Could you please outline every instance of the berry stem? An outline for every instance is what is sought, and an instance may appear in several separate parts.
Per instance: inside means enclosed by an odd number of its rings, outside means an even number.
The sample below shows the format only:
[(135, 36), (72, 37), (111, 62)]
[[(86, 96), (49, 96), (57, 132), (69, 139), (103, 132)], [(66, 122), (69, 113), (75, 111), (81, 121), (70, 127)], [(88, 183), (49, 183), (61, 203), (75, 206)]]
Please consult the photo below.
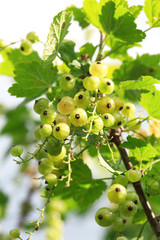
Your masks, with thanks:
[[(132, 184), (134, 187), (136, 192), (138, 195), (141, 203), (151, 227), (157, 238), (160, 237), (160, 225), (156, 218), (148, 201), (147, 200), (145, 195), (140, 181), (137, 182)], [(124, 164), (127, 170), (131, 169), (132, 167), (132, 163), (131, 163), (126, 150), (124, 149), (126, 148), (121, 148), (120, 146), (123, 142), (121, 135), (121, 129), (115, 129), (117, 130), (111, 129), (110, 137), (112, 140), (110, 141), (114, 142), (117, 147), (119, 151)]]

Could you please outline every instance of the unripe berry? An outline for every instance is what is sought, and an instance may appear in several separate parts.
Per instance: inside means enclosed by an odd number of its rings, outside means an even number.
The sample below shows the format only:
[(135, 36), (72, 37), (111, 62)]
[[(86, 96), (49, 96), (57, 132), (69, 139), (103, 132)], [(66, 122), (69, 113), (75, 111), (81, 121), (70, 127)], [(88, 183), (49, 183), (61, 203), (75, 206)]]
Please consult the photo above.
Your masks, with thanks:
[(17, 145), (11, 148), (11, 155), (15, 157), (20, 157), (23, 152), (23, 148), (20, 146)]
[(134, 216), (137, 211), (137, 206), (131, 201), (125, 201), (125, 202), (121, 204), (119, 209), (120, 211), (120, 215), (124, 217), (130, 217)]
[(60, 123), (56, 125), (53, 130), (53, 135), (56, 139), (60, 140), (64, 140), (65, 139), (69, 136), (70, 132), (70, 127), (65, 123)]
[(90, 74), (96, 76), (100, 78), (103, 78), (107, 75), (108, 71), (108, 65), (103, 62), (99, 61), (96, 62), (91, 64), (89, 68), (89, 70)]
[(87, 129), (89, 130), (92, 123), (92, 127), (91, 132), (97, 134), (102, 130), (104, 125), (103, 122), (102, 118), (98, 116), (93, 116), (95, 117), (90, 116), (88, 120)]
[(127, 219), (121, 217), (117, 217), (114, 222), (113, 227), (116, 231), (121, 232), (122, 232), (126, 229), (127, 225)]
[(12, 238), (19, 238), (20, 236), (20, 231), (17, 229), (12, 229), (12, 231), (11, 229), (9, 233)]
[(24, 41), (23, 39), (20, 46), (20, 50), (23, 55), (30, 55), (32, 53), (33, 49), (32, 48), (32, 44), (28, 39), (24, 39)]
[(58, 114), (54, 111), (56, 110), (54, 109), (51, 107), (52, 108), (48, 108), (42, 111), (40, 115), (40, 120), (41, 118), (42, 123), (47, 124), (53, 125), (53, 123), (57, 115)]
[(39, 38), (35, 32), (29, 32), (26, 37), (26, 39), (28, 39), (31, 43), (35, 43), (40, 40), (39, 39)]
[(52, 173), (51, 173), (47, 175), (46, 174), (45, 178), (48, 183), (49, 184), (53, 186), (55, 186), (57, 184), (58, 180), (56, 175)]
[(46, 143), (45, 146), (49, 156), (52, 155), (56, 156), (60, 154), (62, 150), (62, 143), (60, 141), (53, 137), (50, 137)]
[(45, 125), (40, 125), (40, 132), (41, 136), (45, 137), (49, 137), (52, 133), (52, 128), (50, 124), (43, 124)]
[(111, 128), (116, 129), (120, 127), (123, 123), (123, 115), (119, 112), (113, 112), (112, 114), (115, 120), (114, 126), (113, 124)]
[(104, 207), (102, 208), (101, 208), (97, 211), (95, 215), (95, 219), (98, 225), (103, 226), (101, 227), (106, 227), (112, 225), (112, 224), (114, 220), (114, 215), (110, 209), (105, 207)]
[(135, 105), (131, 103), (126, 103), (125, 102), (124, 107), (122, 111), (123, 115), (127, 117), (130, 117), (134, 115), (135, 111)]
[(60, 160), (65, 158), (66, 154), (66, 148), (63, 146), (62, 145), (61, 152), (57, 155), (52, 155), (48, 154), (49, 159), (51, 159), (51, 161), (54, 161), (52, 162)]
[(85, 109), (89, 106), (90, 102), (90, 97), (88, 92), (81, 91), (79, 92), (74, 96), (74, 100), (75, 104), (78, 108), (82, 108)]
[(83, 81), (83, 84), (84, 88), (88, 90), (89, 91), (96, 91), (94, 90), (98, 89), (100, 82), (99, 78), (95, 76), (90, 76), (86, 77)]
[(141, 178), (141, 171), (135, 168), (128, 170), (126, 174), (127, 177), (130, 182), (136, 182), (140, 180)]
[(119, 238), (118, 236), (116, 240), (127, 240), (129, 239), (124, 236), (119, 236)]
[(67, 115), (62, 114), (58, 114), (55, 119), (54, 124), (55, 125), (59, 123), (65, 122), (64, 123), (68, 124), (69, 128), (71, 124), (69, 117), (65, 116)]
[(104, 113), (101, 117), (103, 121), (105, 127), (110, 127), (114, 125), (115, 121), (114, 117), (112, 117), (114, 116), (109, 113)]
[(66, 96), (62, 98), (57, 105), (57, 108), (60, 113), (67, 115), (71, 113), (75, 107), (74, 101), (71, 97), (67, 96)]
[(125, 187), (126, 187), (128, 183), (128, 179), (127, 179), (126, 175), (118, 175), (115, 179), (115, 183), (117, 183), (123, 185)]
[(100, 81), (99, 89), (100, 91), (101, 92), (105, 94), (111, 94), (114, 90), (114, 85), (113, 81), (107, 78), (102, 78)]
[(47, 175), (51, 173), (53, 169), (53, 165), (52, 161), (48, 158), (44, 158), (39, 162), (38, 169), (39, 173), (41, 173), (43, 175)]
[(34, 107), (34, 111), (39, 114), (41, 114), (42, 111), (46, 109), (49, 105), (49, 101), (45, 98), (41, 98), (37, 100), (35, 100)]
[(108, 190), (108, 197), (110, 201), (114, 203), (119, 204), (123, 203), (126, 199), (127, 195), (127, 191), (125, 187), (119, 184), (113, 184)]
[(75, 78), (70, 74), (63, 74), (59, 79), (59, 84), (61, 89), (65, 91), (70, 91), (75, 85)]
[(115, 108), (115, 104), (113, 99), (109, 97), (104, 97), (100, 99), (97, 103), (97, 108), (98, 112), (103, 114), (104, 113), (111, 113), (113, 112)]
[(122, 98), (118, 97), (113, 97), (113, 99), (115, 103), (115, 111), (122, 111), (122, 110), (124, 106), (124, 100)]
[(70, 116), (70, 120), (73, 125), (77, 127), (79, 127), (84, 126), (87, 122), (87, 114), (85, 110), (81, 108), (76, 108), (71, 112)]

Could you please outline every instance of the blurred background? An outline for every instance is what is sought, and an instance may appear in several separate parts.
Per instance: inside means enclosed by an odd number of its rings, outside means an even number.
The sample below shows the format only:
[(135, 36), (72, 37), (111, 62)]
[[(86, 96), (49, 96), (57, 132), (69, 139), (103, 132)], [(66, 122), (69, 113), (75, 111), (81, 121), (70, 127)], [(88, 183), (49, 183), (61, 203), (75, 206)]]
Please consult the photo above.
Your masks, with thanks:
[[(51, 0), (30, 0), (26, 1), (22, 0), (5, 0), (0, 3), (1, 14), (0, 12), (0, 39), (4, 39), (8, 44), (15, 41), (18, 41), (24, 38), (28, 32), (35, 31), (42, 42), (46, 41), (50, 25), (55, 15), (69, 6), (73, 4), (78, 7), (82, 7), (82, 0), (57, 0), (59, 1)], [(21, 203), (25, 200), (31, 185), (29, 174), (22, 179), (19, 170), (19, 166), (13, 161), (13, 157), (7, 154), (12, 142), (12, 140), (6, 134), (0, 137), (1, 154), (0, 155), (0, 191), (1, 191), (8, 196), (9, 202), (5, 218), (0, 222), (0, 230), (4, 233), (8, 234), (9, 230), (16, 227), (19, 221), (20, 209)], [(94, 216), (97, 209), (106, 205), (107, 199), (106, 193), (104, 193), (101, 199), (96, 202), (91, 210), (86, 214), (79, 216), (75, 213), (70, 213), (67, 217), (64, 227), (64, 240), (81, 240), (82, 238), (85, 240), (99, 240), (103, 238), (104, 233), (106, 230), (100, 227), (95, 223)], [(69, 33), (66, 38), (75, 41), (77, 50), (87, 41), (97, 45), (99, 39), (99, 35), (96, 29), (90, 26), (82, 31), (77, 22), (73, 22), (69, 29)], [(160, 51), (160, 35), (159, 28), (155, 28), (148, 32), (147, 33), (147, 38), (142, 43), (142, 47), (135, 47), (129, 50), (129, 54), (134, 57), (136, 57), (137, 53), (141, 55), (145, 53), (155, 54)], [(11, 110), (17, 106), (22, 102), (22, 98), (18, 99), (8, 93), (8, 89), (13, 82), (13, 78), (0, 75), (0, 104), (4, 105), (5, 108)], [(33, 212), (32, 210), (27, 218), (31, 221), (36, 220), (39, 216), (39, 212), (34, 209), (43, 207), (43, 199), (39, 197), (39, 193), (35, 192), (32, 196), (32, 202)], [(144, 30), (149, 27), (146, 23), (146, 17), (142, 12), (137, 21), (138, 28)], [(96, 159), (88, 162), (97, 169), (94, 174), (97, 177), (105, 175), (105, 171), (98, 166)], [(34, 240), (42, 240), (46, 239), (44, 230), (34, 233), (31, 239)], [(37, 50), (41, 57), (43, 50), (43, 43), (34, 44), (34, 50)], [(2, 129), (6, 122), (6, 117), (0, 114), (0, 129)], [(144, 1), (142, 0), (129, 1), (130, 6), (133, 4), (143, 5)], [(33, 101), (27, 105), (32, 111), (33, 105)], [(26, 239), (27, 235), (22, 232), (22, 238)], [(33, 112), (31, 113), (35, 119), (36, 117)], [(0, 198), (5, 197), (0, 194)], [(15, 46), (19, 47), (18, 42)], [(0, 63), (2, 60), (1, 55), (0, 57)], [(114, 61), (109, 59), (108, 61)]]

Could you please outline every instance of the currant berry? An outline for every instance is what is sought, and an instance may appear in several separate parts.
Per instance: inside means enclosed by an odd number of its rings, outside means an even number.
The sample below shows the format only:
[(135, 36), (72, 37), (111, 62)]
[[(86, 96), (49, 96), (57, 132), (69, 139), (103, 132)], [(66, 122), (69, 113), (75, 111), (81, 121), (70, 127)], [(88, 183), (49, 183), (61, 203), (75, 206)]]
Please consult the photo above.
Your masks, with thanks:
[(49, 108), (47, 108), (41, 112), (40, 117), (41, 120), (43, 124), (48, 124), (53, 125), (53, 123), (57, 115), (56, 110), (51, 107)]
[(109, 207), (113, 213), (116, 213), (118, 211), (119, 207), (119, 205), (114, 203), (110, 203), (110, 206)]
[(39, 173), (43, 175), (47, 175), (51, 173), (53, 169), (53, 165), (52, 161), (48, 158), (44, 158), (39, 162), (38, 169)]
[(90, 97), (88, 93), (88, 92), (81, 91), (79, 92), (74, 96), (74, 100), (75, 104), (78, 108), (82, 108), (85, 109), (89, 106), (90, 102)]
[(114, 125), (115, 121), (114, 117), (112, 117), (114, 116), (109, 113), (104, 113), (101, 117), (103, 121), (105, 127), (112, 127), (110, 126)]
[(98, 112), (103, 114), (104, 113), (111, 113), (113, 112), (115, 108), (115, 104), (113, 99), (109, 97), (102, 97), (97, 103), (97, 108)]
[(46, 151), (42, 148), (40, 149), (41, 148), (37, 148), (34, 153), (35, 158), (39, 161), (43, 158), (47, 158), (48, 155)]
[(121, 174), (123, 175), (118, 175), (115, 179), (115, 183), (117, 183), (123, 185), (125, 188), (128, 184), (128, 180), (126, 176), (127, 175), (125, 175)]
[(108, 71), (108, 65), (103, 62), (99, 61), (92, 63), (89, 68), (89, 70), (90, 74), (96, 76), (100, 78), (103, 78), (107, 75)]
[(65, 91), (70, 91), (75, 85), (75, 78), (70, 74), (63, 74), (59, 79), (59, 84), (61, 89)]
[(77, 127), (79, 127), (84, 126), (87, 122), (87, 114), (85, 110), (81, 108), (76, 108), (71, 112), (70, 116), (70, 120), (73, 125)]
[(126, 102), (122, 111), (123, 115), (127, 117), (130, 117), (134, 115), (135, 111), (135, 105), (131, 103), (128, 102), (127, 104)]
[(128, 191), (127, 194), (127, 200), (134, 202), (134, 204), (138, 205), (137, 204), (139, 203), (139, 198), (137, 194), (135, 193), (137, 192), (132, 191)]
[(155, 196), (160, 193), (160, 184), (157, 182), (159, 181), (153, 180), (148, 184), (147, 183), (146, 190), (147, 194), (153, 196)]
[(119, 204), (123, 203), (126, 199), (127, 195), (127, 191), (125, 187), (120, 184), (113, 184), (108, 190), (108, 196), (109, 200), (113, 203)]
[(116, 231), (121, 232), (122, 232), (126, 229), (127, 225), (127, 219), (121, 217), (117, 217), (114, 222), (113, 226)]
[(89, 130), (92, 123), (92, 127), (91, 132), (97, 134), (103, 129), (104, 124), (103, 123), (103, 119), (102, 121), (101, 117), (97, 116), (93, 116), (95, 117), (90, 116), (88, 120), (87, 128), (88, 128)]
[(114, 220), (114, 215), (110, 209), (105, 207), (101, 208), (97, 211), (95, 215), (95, 219), (98, 225), (103, 226), (101, 227), (106, 227), (111, 226)]
[(131, 217), (135, 215), (137, 211), (137, 207), (132, 201), (128, 201), (128, 200), (126, 201), (120, 205), (119, 211), (120, 209), (120, 215), (124, 217)]
[(52, 155), (48, 154), (49, 159), (51, 159), (53, 161), (57, 161), (65, 158), (66, 154), (66, 148), (63, 146), (62, 145), (61, 152), (57, 155)]
[(40, 125), (40, 132), (41, 136), (45, 137), (49, 137), (52, 133), (52, 128), (50, 124), (43, 124), (45, 125)]
[(71, 113), (75, 107), (74, 101), (71, 97), (67, 96), (66, 96), (62, 98), (57, 105), (57, 108), (60, 113), (67, 115)]
[(58, 114), (55, 119), (54, 124), (55, 125), (59, 123), (65, 122), (64, 123), (68, 124), (69, 128), (71, 124), (70, 120), (66, 115), (62, 114)]
[(100, 81), (99, 89), (101, 93), (107, 94), (111, 94), (114, 90), (114, 85), (113, 81), (107, 78), (102, 78)]
[(62, 150), (62, 143), (58, 140), (53, 137), (50, 137), (47, 142), (45, 146), (49, 156), (52, 155), (56, 156), (60, 154)]
[(88, 90), (89, 91), (96, 91), (94, 90), (98, 89), (100, 83), (100, 79), (98, 77), (94, 76), (90, 76), (86, 77), (83, 81), (83, 84), (84, 88)]
[(52, 173), (51, 173), (47, 175), (46, 174), (45, 178), (48, 184), (52, 186), (55, 186), (57, 184), (58, 180), (56, 175)]
[(39, 38), (35, 32), (29, 32), (26, 37), (26, 39), (28, 39), (31, 43), (35, 43), (40, 40), (39, 39)]
[(115, 239), (117, 240), (127, 240), (129, 239), (124, 236), (120, 236)]
[(12, 229), (12, 231), (11, 229), (9, 233), (11, 237), (15, 239), (15, 238), (19, 238), (20, 236), (20, 231), (17, 229)]
[(118, 97), (113, 97), (113, 99), (115, 103), (115, 111), (121, 111), (123, 109), (124, 105), (124, 100), (122, 98)]
[(34, 111), (39, 114), (41, 114), (42, 111), (46, 109), (49, 105), (49, 101), (45, 98), (41, 98), (37, 100), (35, 100), (34, 107)]
[(20, 157), (23, 152), (23, 148), (21, 146), (17, 145), (15, 147), (14, 145), (11, 149), (11, 151), (10, 151), (12, 156), (16, 157)]
[(23, 55), (30, 55), (32, 53), (33, 49), (32, 48), (32, 44), (28, 39), (24, 39), (24, 41), (23, 39), (20, 46), (20, 50)]
[(114, 126), (113, 124), (111, 128), (116, 129), (120, 127), (123, 123), (123, 117), (121, 113), (119, 112), (113, 112), (112, 114), (115, 120)]
[(141, 178), (141, 171), (135, 168), (128, 170), (126, 174), (127, 178), (130, 182), (136, 182), (140, 180)]
[(70, 126), (69, 128), (68, 124), (64, 123), (60, 123), (56, 125), (53, 130), (53, 135), (56, 139), (60, 140), (64, 140), (65, 139), (69, 136), (70, 132)]
[(0, 48), (2, 48), (6, 46), (7, 46), (6, 42), (2, 39), (0, 39)]
[(36, 140), (39, 141), (40, 141), (42, 137), (40, 133), (40, 126), (37, 126), (34, 131), (34, 135)]

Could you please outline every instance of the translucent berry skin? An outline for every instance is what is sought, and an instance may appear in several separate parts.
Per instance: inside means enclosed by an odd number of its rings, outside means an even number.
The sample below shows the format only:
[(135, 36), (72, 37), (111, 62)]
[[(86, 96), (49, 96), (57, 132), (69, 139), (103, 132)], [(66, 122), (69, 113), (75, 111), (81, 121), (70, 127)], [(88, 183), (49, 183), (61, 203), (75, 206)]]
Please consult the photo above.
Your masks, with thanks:
[(41, 149), (37, 148), (34, 153), (36, 159), (39, 161), (43, 158), (47, 158), (48, 155), (46, 151), (42, 148)]
[(105, 207), (101, 208), (97, 211), (95, 215), (95, 219), (98, 225), (103, 226), (101, 227), (106, 227), (111, 226), (114, 220), (114, 216), (113, 212), (108, 208)]
[(94, 76), (90, 76), (86, 77), (83, 81), (83, 84), (84, 88), (88, 90), (89, 91), (94, 91), (99, 88), (100, 80), (98, 77)]
[(11, 229), (9, 233), (12, 238), (19, 238), (20, 236), (20, 231), (17, 229), (12, 229), (12, 231)]
[(106, 94), (111, 94), (114, 90), (114, 85), (113, 81), (107, 78), (102, 78), (101, 80), (100, 78), (100, 83), (99, 88), (100, 92)]
[(63, 74), (59, 79), (59, 84), (61, 89), (65, 91), (70, 91), (75, 85), (75, 78), (70, 74)]
[(111, 128), (116, 129), (120, 127), (123, 123), (123, 115), (119, 112), (113, 112), (112, 114), (115, 120), (114, 126), (113, 124)]
[(68, 124), (69, 128), (71, 124), (69, 117), (65, 116), (67, 115), (62, 114), (58, 114), (55, 119), (54, 125), (55, 124), (56, 126), (56, 124), (64, 122), (64, 123)]
[(41, 136), (45, 137), (49, 137), (52, 133), (52, 128), (50, 124), (43, 124), (45, 125), (41, 125), (40, 128), (40, 132)]
[(113, 99), (115, 103), (115, 111), (122, 111), (122, 110), (124, 106), (124, 100), (122, 98), (118, 97), (113, 97)]
[(47, 175), (51, 173), (53, 169), (53, 165), (52, 161), (48, 158), (44, 158), (39, 162), (38, 169), (39, 173), (43, 175)]
[(90, 74), (96, 76), (100, 78), (104, 78), (107, 74), (108, 72), (108, 65), (103, 62), (97, 61), (99, 62), (95, 62), (90, 65), (89, 70)]
[(115, 104), (113, 99), (109, 97), (104, 97), (100, 99), (97, 103), (97, 108), (98, 112), (103, 114), (104, 113), (111, 113), (113, 112), (115, 108)]
[(120, 209), (120, 215), (124, 217), (131, 217), (135, 215), (137, 211), (137, 207), (132, 201), (128, 201), (128, 200), (126, 201), (120, 205), (119, 211)]
[(92, 127), (91, 132), (97, 134), (102, 130), (104, 125), (103, 122), (102, 118), (98, 116), (94, 116), (94, 119), (91, 115), (88, 120), (87, 129), (89, 130), (92, 123)]
[(119, 236), (119, 238), (118, 236), (116, 240), (127, 240), (129, 239), (124, 236)]
[(125, 199), (133, 202), (137, 205), (139, 202), (139, 198), (137, 194), (135, 193), (137, 192), (131, 191), (127, 191), (127, 199)]
[(40, 40), (39, 39), (39, 38), (35, 32), (29, 32), (26, 37), (26, 39), (28, 39), (31, 43), (35, 43)]
[(23, 55), (30, 55), (32, 53), (33, 49), (32, 48), (32, 44), (28, 39), (24, 39), (24, 41), (23, 39), (20, 46), (20, 50)]
[(126, 219), (121, 217), (117, 217), (114, 222), (113, 226), (116, 231), (121, 232), (122, 232), (126, 229), (127, 225), (127, 220)]
[(57, 115), (56, 111), (54, 111), (56, 110), (52, 108), (48, 108), (44, 110), (43, 110), (40, 115), (40, 118), (43, 124), (48, 124), (53, 125), (53, 123)]
[(127, 178), (130, 182), (136, 182), (140, 180), (141, 178), (141, 171), (137, 169), (132, 169), (128, 170), (126, 174)]
[(127, 195), (127, 191), (125, 187), (120, 184), (113, 184), (108, 190), (108, 196), (109, 200), (113, 203), (119, 204), (123, 203), (126, 199)]
[(150, 196), (155, 196), (160, 193), (160, 183), (159, 185), (158, 181), (154, 180), (152, 181), (146, 186), (146, 190), (147, 194), (152, 195)]
[(88, 92), (81, 91), (77, 93), (74, 97), (74, 102), (76, 106), (76, 107), (85, 109), (89, 106), (90, 102), (90, 97)]
[(125, 103), (124, 106), (124, 107), (122, 111), (122, 112), (124, 116), (129, 117), (133, 116), (135, 112), (135, 105), (131, 103), (127, 102), (129, 103)]
[(53, 137), (50, 137), (46, 143), (45, 146), (49, 156), (52, 155), (56, 156), (60, 154), (62, 150), (62, 143), (58, 140)]
[(66, 148), (63, 146), (62, 145), (61, 152), (57, 155), (52, 155), (48, 154), (49, 159), (51, 159), (51, 161), (55, 161), (60, 160), (65, 158), (66, 154)]
[(108, 113), (104, 113), (101, 117), (103, 121), (105, 127), (110, 127), (114, 125), (115, 121), (115, 120), (112, 114)]
[(128, 180), (126, 176), (127, 175), (118, 175), (115, 179), (115, 183), (117, 183), (123, 185), (125, 188), (128, 184)]
[(87, 114), (85, 110), (81, 108), (76, 108), (71, 112), (70, 116), (70, 120), (73, 125), (77, 127), (81, 127), (85, 125), (87, 122)]
[(45, 98), (41, 98), (37, 100), (36, 100), (34, 104), (34, 110), (37, 114), (41, 114), (42, 111), (46, 109), (49, 105), (49, 101)]
[(65, 139), (69, 136), (70, 132), (70, 126), (69, 128), (68, 124), (64, 123), (60, 123), (56, 125), (53, 130), (53, 135), (56, 139), (60, 140), (64, 140)]
[(17, 145), (13, 147), (12, 147), (10, 152), (12, 156), (16, 157), (20, 157), (23, 152), (23, 148), (21, 146)]
[(47, 175), (46, 174), (45, 178), (49, 185), (50, 184), (51, 186), (55, 186), (57, 184), (58, 180), (56, 175), (52, 173), (51, 173)]
[(67, 115), (71, 113), (75, 107), (74, 101), (71, 97), (67, 96), (66, 96), (62, 98), (57, 105), (57, 108), (59, 112), (65, 115)]

